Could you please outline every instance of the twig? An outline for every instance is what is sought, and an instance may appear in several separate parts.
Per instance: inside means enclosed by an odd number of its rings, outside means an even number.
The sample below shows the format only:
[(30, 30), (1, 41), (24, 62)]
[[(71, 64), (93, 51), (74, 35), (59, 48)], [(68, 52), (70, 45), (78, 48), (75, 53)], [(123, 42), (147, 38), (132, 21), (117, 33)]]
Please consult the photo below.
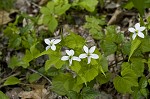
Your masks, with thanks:
[(37, 73), (43, 77), (51, 84), (52, 84), (51, 80), (41, 73), (33, 69), (29, 68), (28, 67), (29, 70), (35, 73)]
[(116, 9), (116, 10), (113, 15), (109, 21), (107, 25), (111, 25), (118, 22), (123, 16), (123, 12), (122, 9)]
[(11, 77), (15, 76), (20, 75), (21, 72), (18, 72), (5, 78), (0, 81), (0, 85), (2, 83), (10, 77)]
[(124, 61), (125, 60), (120, 60), (116, 62), (109, 65), (108, 67), (112, 67), (113, 65), (117, 66), (114, 64), (117, 64)]
[[(21, 72), (18, 72), (14, 74), (5, 78), (0, 81), (0, 84), (2, 83), (10, 77), (11, 77), (15, 76), (20, 75)], [(0, 85), (0, 90), (3, 86), (4, 87), (8, 85)]]
[(150, 78), (150, 73), (145, 77), (148, 79)]

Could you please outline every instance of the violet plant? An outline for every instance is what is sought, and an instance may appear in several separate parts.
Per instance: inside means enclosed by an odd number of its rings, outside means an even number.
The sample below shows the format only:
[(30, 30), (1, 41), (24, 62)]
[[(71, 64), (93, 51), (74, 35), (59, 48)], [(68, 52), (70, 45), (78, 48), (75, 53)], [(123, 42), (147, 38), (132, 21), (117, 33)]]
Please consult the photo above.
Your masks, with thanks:
[[(116, 26), (112, 25), (106, 26), (105, 16), (96, 17), (98, 16), (91, 14), (85, 17), (86, 22), (84, 24), (84, 28), (88, 30), (90, 34), (97, 42), (92, 45), (88, 44), (85, 38), (73, 32), (68, 30), (68, 35), (63, 35), (63, 32), (60, 32), (61, 36), (57, 39), (49, 39), (49, 33), (45, 38), (43, 37), (39, 39), (37, 37), (34, 30), (30, 31), (31, 28), (34, 24), (27, 25), (21, 29), (18, 27), (16, 25), (19, 19), (20, 18), (16, 19), (15, 23), (11, 23), (4, 31), (5, 36), (9, 37), (9, 47), (16, 50), (21, 49), (21, 47), (25, 49), (24, 56), (20, 57), (16, 55), (12, 56), (8, 64), (8, 68), (14, 69), (20, 67), (24, 69), (29, 69), (33, 66), (31, 63), (39, 57), (45, 55), (49, 57), (44, 63), (46, 65), (41, 67), (43, 71), (39, 73), (33, 73), (33, 75), (29, 76), (29, 83), (32, 83), (40, 79), (41, 77), (45, 77), (49, 81), (52, 90), (60, 95), (65, 95), (72, 99), (93, 99), (101, 94), (93, 89), (94, 85), (97, 84), (100, 86), (104, 84), (113, 84), (116, 91), (124, 95), (131, 94), (133, 98), (138, 99), (144, 97), (148, 99), (149, 91), (148, 87), (150, 84), (150, 79), (149, 75), (150, 69), (150, 38), (149, 34), (150, 26), (150, 17), (147, 18), (147, 23), (144, 23), (141, 17), (138, 24), (136, 22), (135, 26), (128, 28), (129, 33), (130, 31), (131, 36), (129, 40), (125, 39), (124, 33), (116, 31)], [(94, 12), (99, 1), (97, 0), (83, 0), (82, 1), (78, 0), (72, 1), (74, 2), (70, 4), (67, 0), (54, 0), (48, 2), (46, 6), (41, 7), (41, 17), (36, 20), (39, 25), (46, 25), (51, 35), (57, 30), (61, 21), (65, 19), (65, 13), (72, 7), (77, 7), (81, 8), (80, 10), (84, 9), (90, 12)], [(9, 77), (3, 84), (4, 86), (11, 85), (20, 84), (21, 80), (16, 77)], [(134, 7), (138, 9), (141, 15), (143, 15), (143, 6), (139, 5), (136, 0), (131, 0), (130, 3), (133, 3)], [(115, 56), (111, 65), (107, 59), (111, 55)], [(110, 71), (117, 67), (117, 71)], [(30, 18), (34, 23), (34, 18), (30, 17)], [(52, 78), (52, 82), (48, 79), (49, 78)], [(143, 1), (139, 0), (139, 2), (143, 3)], [(40, 44), (43, 47), (39, 48)], [(44, 41), (45, 45), (42, 43)]]

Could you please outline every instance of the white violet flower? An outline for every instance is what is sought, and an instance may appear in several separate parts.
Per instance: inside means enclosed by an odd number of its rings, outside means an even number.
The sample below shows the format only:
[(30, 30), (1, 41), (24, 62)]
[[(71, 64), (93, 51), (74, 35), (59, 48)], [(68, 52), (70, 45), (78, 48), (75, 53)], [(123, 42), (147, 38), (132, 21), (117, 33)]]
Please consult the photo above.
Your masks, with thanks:
[(66, 52), (68, 56), (64, 56), (60, 59), (64, 61), (69, 60), (69, 66), (73, 65), (72, 64), (72, 60), (81, 61), (81, 59), (79, 57), (75, 56), (74, 55), (74, 50), (66, 50)]
[(54, 39), (50, 40), (48, 39), (44, 39), (45, 42), (48, 46), (46, 48), (47, 51), (50, 47), (54, 52), (56, 49), (55, 43), (56, 44), (57, 44), (62, 40), (58, 39)]
[(79, 57), (80, 58), (87, 58), (88, 60), (88, 65), (91, 61), (91, 58), (96, 59), (100, 58), (99, 57), (97, 54), (93, 54), (93, 52), (94, 52), (96, 47), (94, 46), (89, 49), (87, 48), (89, 47), (85, 46), (83, 48), (85, 52), (84, 54), (80, 54)]
[(142, 38), (144, 38), (144, 34), (142, 33), (143, 29), (144, 31), (146, 27), (142, 26), (140, 26), (140, 23), (136, 23), (134, 27), (136, 28), (129, 28), (128, 30), (134, 34), (132, 35), (133, 41), (135, 39), (137, 35)]

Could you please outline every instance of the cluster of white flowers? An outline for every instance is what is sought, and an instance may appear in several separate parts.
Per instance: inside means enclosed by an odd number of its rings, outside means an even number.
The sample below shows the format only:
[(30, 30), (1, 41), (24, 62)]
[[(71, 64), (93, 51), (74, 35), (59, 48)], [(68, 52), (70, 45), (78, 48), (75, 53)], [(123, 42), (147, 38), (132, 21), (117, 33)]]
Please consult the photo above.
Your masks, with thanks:
[[(88, 62), (87, 64), (90, 64), (91, 60), (91, 58), (96, 59), (100, 58), (99, 57), (97, 54), (93, 54), (96, 48), (96, 46), (91, 47), (90, 50), (87, 46), (83, 46), (83, 49), (85, 53), (79, 55), (79, 57), (75, 56), (74, 55), (74, 50), (66, 50), (66, 52), (67, 56), (62, 56), (61, 60), (63, 61), (67, 61), (68, 59), (69, 63), (69, 66), (73, 65), (72, 64), (72, 62), (73, 60), (80, 61), (82, 60), (80, 59), (87, 58)], [(50, 47), (54, 52), (56, 50), (56, 46), (55, 45), (59, 43), (61, 40), (59, 39), (54, 39), (50, 40), (48, 39), (44, 39), (45, 42), (48, 46), (46, 48), (47, 51)]]
[(144, 38), (144, 34), (141, 32), (143, 31), (147, 28), (143, 26), (140, 26), (140, 23), (136, 23), (134, 27), (136, 28), (129, 28), (128, 30), (133, 33), (132, 37), (133, 41), (136, 37), (137, 36), (142, 37), (140, 38)]
[[(83, 49), (85, 53), (79, 55), (79, 56), (80, 57), (74, 56), (74, 50), (66, 50), (66, 52), (67, 56), (64, 56), (60, 59), (63, 61), (67, 61), (68, 59), (69, 63), (69, 66), (73, 65), (72, 64), (72, 62), (73, 60), (80, 61), (82, 60), (80, 59), (87, 58), (88, 61), (87, 64), (90, 64), (91, 60), (91, 58), (96, 59), (100, 58), (99, 57), (97, 54), (93, 54), (93, 51), (94, 53), (96, 47), (94, 46), (89, 49), (87, 46), (83, 46)], [(136, 37), (136, 36), (140, 36), (138, 37), (144, 38), (144, 34), (141, 32), (143, 31), (147, 28), (143, 26), (140, 26), (140, 23), (136, 23), (133, 29), (132, 27), (128, 29), (129, 31), (133, 33), (132, 37), (133, 41)], [(56, 46), (55, 45), (57, 44), (62, 40), (58, 39), (54, 39), (50, 40), (48, 39), (44, 39), (45, 42), (48, 46), (46, 48), (47, 51), (50, 47), (54, 52), (56, 50)]]

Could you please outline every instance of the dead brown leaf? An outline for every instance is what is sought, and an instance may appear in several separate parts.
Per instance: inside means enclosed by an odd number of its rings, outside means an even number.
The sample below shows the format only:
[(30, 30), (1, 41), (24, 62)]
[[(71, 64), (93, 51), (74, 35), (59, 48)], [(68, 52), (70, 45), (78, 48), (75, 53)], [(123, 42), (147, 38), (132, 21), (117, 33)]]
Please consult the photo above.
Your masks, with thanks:
[(1, 10), (0, 13), (0, 25), (6, 24), (12, 20), (9, 16), (9, 13), (7, 11)]
[(29, 91), (23, 91), (19, 93), (19, 97), (21, 97), (21, 99), (25, 99), (29, 98), (34, 99), (45, 99), (44, 96), (45, 98), (48, 94), (48, 92), (44, 87), (44, 85), (31, 85), (31, 87), (35, 90)]

